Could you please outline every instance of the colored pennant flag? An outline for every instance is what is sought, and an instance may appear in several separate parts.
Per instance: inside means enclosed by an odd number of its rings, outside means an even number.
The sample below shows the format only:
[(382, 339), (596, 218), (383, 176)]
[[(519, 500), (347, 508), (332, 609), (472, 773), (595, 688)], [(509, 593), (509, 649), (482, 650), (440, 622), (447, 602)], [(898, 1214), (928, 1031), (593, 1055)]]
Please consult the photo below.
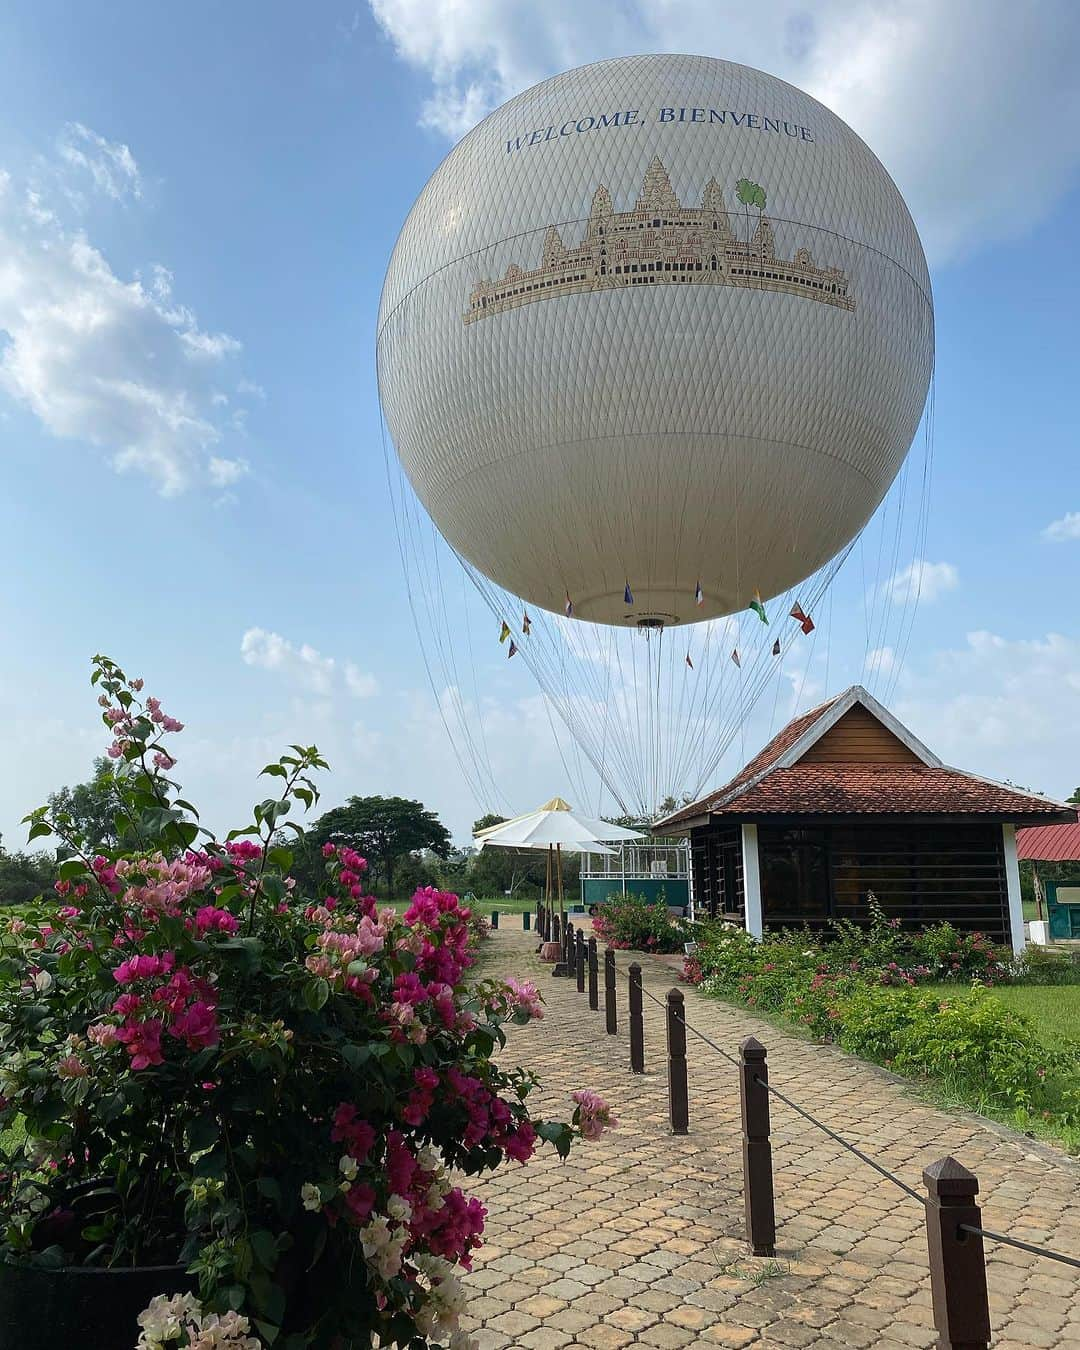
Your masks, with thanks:
[(741, 669), (741, 661), (737, 647), (731, 652), (731, 658), (737, 668)]
[(626, 580), (624, 592), (624, 603), (627, 605), (634, 605), (634, 598), (628, 581)]
[(755, 613), (763, 623), (768, 624), (769, 621), (759, 591), (755, 590), (753, 599), (750, 603), (748, 607), (751, 611)]
[(694, 669), (693, 663), (690, 655), (688, 651), (685, 658), (685, 662), (688, 668), (692, 670)]
[(776, 638), (772, 647), (772, 656), (778, 656), (781, 654), (781, 646), (779, 638)]
[(510, 637), (511, 631), (509, 625), (504, 621), (502, 621), (500, 630), (499, 639), (500, 644)]
[(566, 595), (565, 612), (567, 617), (573, 617), (573, 603), (567, 591)]
[(702, 606), (704, 602), (704, 596), (700, 581), (698, 581), (696, 585), (695, 594), (695, 602), (698, 607)]
[(513, 658), (517, 653), (518, 649), (512, 638), (509, 643), (508, 654), (508, 659)]
[(814, 631), (815, 626), (812, 620), (803, 610), (800, 605), (796, 602), (790, 611), (790, 617), (796, 620), (800, 624), (803, 634), (808, 635)]
[(522, 626), (522, 633), (527, 636), (530, 636), (531, 624), (531, 620), (527, 612), (525, 612), (523, 617)]

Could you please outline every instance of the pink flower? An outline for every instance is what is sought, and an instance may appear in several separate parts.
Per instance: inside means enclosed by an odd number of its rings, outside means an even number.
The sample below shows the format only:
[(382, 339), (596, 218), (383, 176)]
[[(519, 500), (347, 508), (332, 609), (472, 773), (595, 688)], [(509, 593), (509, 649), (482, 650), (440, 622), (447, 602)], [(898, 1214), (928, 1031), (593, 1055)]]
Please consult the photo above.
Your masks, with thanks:
[(359, 1224), (365, 1222), (369, 1217), (374, 1206), (375, 1198), (375, 1193), (372, 1187), (365, 1183), (353, 1184), (345, 1195), (345, 1203), (348, 1215), (352, 1222)]
[(200, 999), (191, 1003), (183, 1013), (175, 1017), (170, 1028), (170, 1034), (183, 1040), (188, 1048), (192, 1050), (202, 1049), (216, 1044), (221, 1039), (214, 1006)]
[(153, 762), (156, 767), (166, 771), (171, 769), (176, 765), (176, 760), (167, 753), (158, 751), (153, 755)]
[(594, 1090), (584, 1089), (571, 1093), (571, 1098), (577, 1106), (574, 1116), (574, 1123), (578, 1125), (583, 1138), (592, 1140), (600, 1137), (605, 1129), (616, 1129), (619, 1123), (613, 1116), (607, 1103)]
[(161, 720), (161, 725), (164, 731), (169, 732), (181, 732), (184, 728), (184, 724), (174, 718), (164, 714)]
[(505, 984), (514, 1005), (514, 1011), (525, 1015), (530, 1019), (541, 1019), (544, 1015), (541, 996), (535, 984), (531, 982), (520, 982), (510, 977)]
[(331, 1136), (331, 1142), (343, 1142), (347, 1145), (348, 1151), (357, 1161), (363, 1161), (366, 1157), (375, 1141), (375, 1131), (368, 1121), (359, 1118), (357, 1108), (351, 1104), (343, 1102), (336, 1108)]
[(175, 962), (175, 954), (167, 951), (163, 956), (139, 955), (129, 958), (114, 969), (113, 976), (117, 983), (127, 983), (168, 973), (173, 969)]
[(59, 1061), (57, 1065), (57, 1075), (63, 1079), (73, 1079), (87, 1076), (88, 1069), (81, 1059), (76, 1054), (70, 1054)]
[(164, 1060), (161, 1048), (162, 1022), (156, 1019), (131, 1023), (118, 1029), (118, 1038), (124, 1045), (127, 1052), (131, 1058), (131, 1067), (133, 1071), (139, 1071), (149, 1066), (162, 1064)]
[[(120, 1043), (119, 1030), (113, 1023), (94, 1023), (87, 1028), (87, 1037), (93, 1043), (105, 1049), (111, 1048)], [(132, 996), (122, 996), (130, 998)]]
[(325, 842), (322, 847), (322, 855), (325, 859), (335, 855), (337, 851), (337, 846), (331, 842)]
[(232, 934), (238, 930), (239, 922), (235, 915), (227, 910), (208, 905), (198, 908), (195, 917), (195, 928), (198, 935), (203, 937), (207, 932), (214, 931)]

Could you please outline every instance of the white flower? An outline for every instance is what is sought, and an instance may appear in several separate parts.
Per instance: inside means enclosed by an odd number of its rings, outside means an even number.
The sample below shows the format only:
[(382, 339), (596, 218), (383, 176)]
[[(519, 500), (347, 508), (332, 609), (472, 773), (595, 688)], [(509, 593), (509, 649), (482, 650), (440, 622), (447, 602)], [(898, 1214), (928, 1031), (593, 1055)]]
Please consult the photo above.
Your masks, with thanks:
[(339, 1170), (348, 1180), (352, 1181), (356, 1176), (358, 1172), (358, 1165), (355, 1159), (350, 1155), (347, 1154), (342, 1156), (339, 1162)]
[(154, 1350), (170, 1341), (177, 1342), (185, 1331), (184, 1323), (198, 1313), (200, 1305), (193, 1295), (184, 1294), (168, 1297), (161, 1295), (154, 1297), (146, 1309), (138, 1315), (138, 1321), (141, 1331), (136, 1350)]
[(435, 1173), (441, 1171), (442, 1163), (440, 1155), (429, 1145), (425, 1145), (420, 1148), (416, 1156), (419, 1167), (426, 1172)]
[(301, 1189), (301, 1196), (303, 1207), (307, 1210), (315, 1212), (322, 1208), (322, 1201), (319, 1187), (310, 1182), (304, 1183)]
[(412, 1217), (412, 1207), (404, 1197), (394, 1194), (390, 1198), (387, 1204), (387, 1213), (391, 1218), (405, 1222), (409, 1221)]
[(53, 977), (48, 971), (42, 970), (38, 970), (33, 977), (33, 982), (36, 992), (41, 993), (47, 993), (52, 987), (54, 982)]

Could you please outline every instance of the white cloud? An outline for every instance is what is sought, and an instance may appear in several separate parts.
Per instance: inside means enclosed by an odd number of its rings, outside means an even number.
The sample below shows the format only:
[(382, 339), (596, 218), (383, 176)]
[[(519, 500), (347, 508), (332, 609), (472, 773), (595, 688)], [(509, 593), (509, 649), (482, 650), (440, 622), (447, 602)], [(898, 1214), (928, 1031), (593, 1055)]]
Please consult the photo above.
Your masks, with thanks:
[(344, 677), (347, 689), (356, 698), (367, 698), (376, 695), (379, 691), (378, 682), (374, 675), (362, 671), (351, 662), (347, 662), (344, 667)]
[(277, 672), (318, 694), (330, 694), (335, 668), (334, 658), (322, 656), (317, 650), (307, 644), (296, 645), (280, 635), (257, 627), (246, 630), (241, 639), (241, 655), (246, 664)]
[(893, 710), (932, 750), (957, 767), (1012, 781), (1061, 800), (1080, 782), (1080, 639), (1059, 634), (1030, 639), (1008, 639), (985, 630), (968, 633), (962, 649), (937, 652), (917, 668), (906, 667)]
[(139, 169), (131, 150), (126, 144), (110, 141), (79, 122), (73, 122), (66, 125), (57, 147), (58, 156), (64, 165), (80, 174), (88, 175), (95, 190), (119, 203), (128, 199), (139, 199), (142, 195), (142, 182)]
[(894, 669), (896, 660), (895, 651), (891, 645), (872, 649), (868, 652), (865, 663), (865, 671), (869, 674), (888, 674)]
[(225, 488), (231, 486), (250, 473), (250, 465), (245, 459), (230, 459), (211, 456), (208, 462), (208, 474), (211, 482), (215, 487)]
[(931, 603), (947, 592), (954, 590), (959, 582), (959, 575), (955, 565), (945, 562), (935, 563), (916, 558), (911, 564), (899, 570), (881, 586), (882, 593), (897, 604), (914, 603), (916, 599)]
[[(53, 436), (86, 442), (106, 452), (116, 470), (144, 472), (165, 495), (175, 495), (198, 481), (216, 482), (228, 460), (218, 449), (227, 432), (214, 401), (215, 378), (241, 346), (234, 337), (201, 329), (192, 310), (174, 300), (172, 273), (158, 263), (151, 267), (147, 279), (123, 280), (82, 230), (67, 229), (34, 189), (19, 194), (6, 174), (0, 177), (0, 390), (29, 409)], [(86, 158), (92, 149), (105, 160), (98, 176), (111, 197), (138, 196), (138, 172), (125, 146), (113, 146), (79, 126)]]
[[(1080, 53), (1080, 9), (1070, 0), (1045, 0), (1036, 10), (1002, 1), (956, 0), (944, 5), (921, 0), (821, 0), (810, 10), (803, 0), (776, 0), (768, 6), (718, 5), (716, 0), (626, 0), (618, 6), (551, 0), (369, 0), (374, 16), (403, 59), (429, 76), (432, 90), (420, 110), (420, 123), (456, 139), (490, 109), (540, 79), (591, 60), (648, 50), (701, 52), (757, 66), (805, 88), (844, 118), (873, 148), (905, 193), (933, 261), (974, 251), (989, 241), (1019, 236), (1053, 211), (1080, 163), (1080, 143), (1073, 133), (1080, 116), (1080, 83), (1074, 76)], [(1017, 168), (1042, 189), (1037, 201), (1020, 200)], [(1032, 90), (1038, 90), (1038, 113), (1032, 109)]]
[(241, 640), (241, 657), (246, 664), (279, 673), (290, 683), (315, 694), (328, 696), (343, 688), (354, 698), (368, 698), (378, 693), (378, 683), (374, 676), (361, 670), (349, 661), (340, 670), (334, 658), (322, 655), (318, 650), (306, 643), (296, 644), (277, 633), (254, 626), (245, 631)]
[(1050, 523), (1042, 532), (1044, 538), (1054, 542), (1062, 542), (1080, 540), (1080, 511), (1076, 512), (1068, 512), (1062, 517)]

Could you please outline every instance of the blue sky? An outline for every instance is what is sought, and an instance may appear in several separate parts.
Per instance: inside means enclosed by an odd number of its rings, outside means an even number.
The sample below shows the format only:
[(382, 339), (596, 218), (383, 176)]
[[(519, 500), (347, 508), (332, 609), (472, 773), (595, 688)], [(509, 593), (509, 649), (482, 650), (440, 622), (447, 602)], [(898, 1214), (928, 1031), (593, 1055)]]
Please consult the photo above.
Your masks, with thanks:
[[(385, 262), (411, 202), (455, 138), (487, 109), (533, 81), (582, 61), (644, 49), (700, 50), (773, 70), (826, 100), (868, 140), (904, 190), (929, 250), (939, 325), (934, 470), (929, 530), (920, 561), (931, 568), (892, 706), (947, 761), (1063, 796), (1080, 782), (1080, 473), (1077, 468), (1076, 343), (1080, 14), (1068, 3), (924, 5), (916, 2), (746, 6), (687, 1), (674, 17), (662, 3), (520, 5), (512, 0), (376, 0), (372, 3), (74, 6), (14, 0), (0, 17), (5, 113), (0, 130), (0, 443), (5, 485), (0, 497), (0, 832), (9, 848), (22, 841), (18, 818), (58, 784), (83, 777), (104, 740), (86, 680), (90, 655), (101, 649), (141, 674), (188, 728), (177, 744), (181, 778), (216, 826), (235, 824), (254, 791), (254, 773), (284, 741), (317, 740), (334, 765), (325, 804), (355, 792), (403, 792), (433, 804), (460, 838), (477, 811), (435, 709), (404, 593), (388, 497), (374, 378), (374, 325)], [(566, 787), (549, 728), (524, 669), (480, 648), (477, 681), (488, 731), (500, 745), (501, 804), (524, 809)], [(836, 592), (830, 637), (746, 731), (749, 752), (797, 702), (858, 679), (863, 642), (857, 585)]]

